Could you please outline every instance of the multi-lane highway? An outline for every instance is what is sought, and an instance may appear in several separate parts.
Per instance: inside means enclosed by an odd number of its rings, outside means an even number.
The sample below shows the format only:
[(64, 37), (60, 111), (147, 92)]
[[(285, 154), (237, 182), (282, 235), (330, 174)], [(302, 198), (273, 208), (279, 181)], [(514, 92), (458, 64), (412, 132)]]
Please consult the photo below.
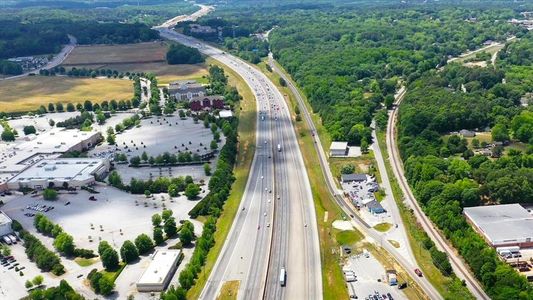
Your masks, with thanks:
[[(245, 192), (236, 217), (217, 261), (210, 275), (206, 286), (201, 295), (201, 299), (215, 299), (226, 281), (236, 280), (240, 282), (238, 299), (322, 299), (321, 263), (316, 219), (311, 191), (302, 156), (298, 146), (288, 107), (282, 95), (271, 81), (261, 72), (247, 63), (233, 56), (193, 38), (179, 34), (170, 29), (159, 27), (161, 36), (198, 49), (229, 67), (241, 76), (250, 87), (256, 99), (259, 112), (257, 119), (256, 137), (257, 147)], [(286, 286), (280, 285), (280, 272), (283, 267), (287, 271)]]
[[(363, 220), (359, 217), (353, 208), (343, 198), (341, 192), (337, 188), (327, 160), (327, 157), (323, 148), (318, 134), (313, 134), (315, 149), (319, 158), (319, 162), (321, 166), (326, 184), (333, 198), (346, 214), (353, 216), (353, 221), (366, 237), (372, 239), (380, 244), (388, 253), (392, 255), (399, 264), (403, 266), (406, 271), (411, 277), (423, 290), (430, 299), (442, 299), (442, 296), (438, 292), (425, 277), (418, 277), (414, 271), (416, 267), (412, 262), (390, 244), (387, 242), (381, 242), (383, 238), (377, 231), (373, 229)], [(292, 82), (277, 66), (274, 62), (271, 54), (269, 60), (272, 69), (284, 78), (292, 92), (296, 97), (298, 104), (311, 131), (315, 133), (317, 132), (309, 112), (299, 91)]]

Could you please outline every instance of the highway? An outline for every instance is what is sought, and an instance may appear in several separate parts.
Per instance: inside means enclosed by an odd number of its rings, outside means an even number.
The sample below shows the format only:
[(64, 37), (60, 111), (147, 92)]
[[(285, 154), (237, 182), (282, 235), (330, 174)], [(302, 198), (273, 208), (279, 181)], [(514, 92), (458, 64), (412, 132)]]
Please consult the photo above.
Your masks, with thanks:
[[(250, 87), (256, 99), (258, 108), (256, 141), (257, 146), (245, 191), (236, 217), (217, 261), (200, 296), (201, 299), (216, 299), (225, 281), (236, 280), (240, 281), (238, 299), (322, 299), (322, 286), (320, 252), (313, 199), (307, 175), (288, 108), (281, 93), (263, 73), (242, 60), (193, 38), (182, 35), (168, 28), (158, 28), (162, 37), (199, 49), (202, 53), (212, 57), (229, 67), (241, 76)], [(279, 278), (281, 267), (287, 270), (286, 286), (281, 287)]]
[(448, 256), (453, 269), (456, 275), (461, 279), (465, 280), (467, 286), (472, 294), (478, 299), (490, 299), (474, 276), (470, 272), (465, 263), (456, 252), (441, 235), (420, 207), (410, 188), (404, 175), (403, 165), (398, 150), (396, 134), (396, 125), (398, 117), (398, 108), (406, 93), (406, 89), (402, 87), (401, 91), (396, 96), (394, 108), (390, 113), (387, 128), (387, 148), (390, 156), (391, 164), (394, 173), (403, 192), (405, 199), (412, 209), (415, 215), (428, 235), (435, 243), (440, 250), (445, 252)]
[(329, 166), (326, 154), (323, 148), (317, 131), (310, 114), (299, 91), (292, 82), (278, 67), (274, 61), (271, 53), (269, 56), (269, 63), (272, 69), (285, 79), (288, 86), (297, 99), (300, 110), (303, 114), (307, 124), (310, 129), (314, 134), (313, 136), (315, 149), (318, 155), (324, 179), (330, 193), (336, 202), (343, 210), (346, 214), (353, 217), (352, 222), (367, 238), (372, 239), (380, 244), (408, 273), (411, 277), (423, 290), (430, 299), (443, 299), (439, 292), (433, 287), (425, 277), (418, 277), (414, 271), (416, 267), (410, 260), (400, 253), (387, 241), (382, 242), (382, 235), (369, 226), (366, 222), (359, 217), (353, 206), (348, 203), (342, 196), (342, 192), (337, 189), (335, 181)]

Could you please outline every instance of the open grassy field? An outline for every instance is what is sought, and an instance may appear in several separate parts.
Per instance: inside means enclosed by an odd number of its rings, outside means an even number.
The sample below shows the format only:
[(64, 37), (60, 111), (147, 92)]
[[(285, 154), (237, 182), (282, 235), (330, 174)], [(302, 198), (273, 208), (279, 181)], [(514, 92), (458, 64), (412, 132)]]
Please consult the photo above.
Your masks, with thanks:
[(85, 65), (102, 64), (131, 63), (156, 62), (161, 61), (165, 61), (165, 57), (167, 48), (167, 44), (163, 42), (146, 42), (148, 43), (143, 43), (116, 45), (100, 45), (78, 46), (72, 51), (63, 63), (63, 66)]
[(229, 77), (229, 85), (236, 87), (243, 98), (239, 104), (242, 109), (239, 113), (239, 129), (238, 127), (239, 141), (237, 159), (234, 171), (234, 175), (236, 179), (232, 186), (230, 195), (224, 206), (223, 211), (217, 222), (217, 230), (215, 233), (215, 244), (208, 254), (205, 265), (199, 274), (195, 285), (187, 292), (187, 299), (198, 299), (201, 292), (205, 285), (210, 273), (212, 270), (229, 232), (244, 192), (255, 149), (256, 104), (255, 99), (251, 91), (242, 78), (235, 72), (214, 60), (208, 59), (207, 64), (215, 64), (224, 68), (225, 72)]
[(26, 77), (5, 81), (0, 81), (0, 111), (5, 112), (24, 111), (35, 110), (41, 105), (46, 105), (51, 102), (54, 103), (59, 102), (66, 103), (71, 102), (76, 103), (88, 100), (95, 102), (100, 102), (104, 100), (124, 100), (131, 99), (133, 92), (132, 81), (120, 79), (98, 79), (86, 78), (50, 77), (35, 76), (31, 77)]

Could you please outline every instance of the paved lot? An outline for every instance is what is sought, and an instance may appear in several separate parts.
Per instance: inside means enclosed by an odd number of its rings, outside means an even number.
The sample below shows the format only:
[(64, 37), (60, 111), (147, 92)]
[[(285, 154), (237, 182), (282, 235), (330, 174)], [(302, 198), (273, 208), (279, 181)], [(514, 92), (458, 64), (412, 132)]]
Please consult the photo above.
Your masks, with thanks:
[[(407, 299), (405, 295), (395, 286), (388, 286), (386, 278), (386, 271), (376, 258), (375, 260), (371, 253), (367, 253), (368, 258), (365, 254), (354, 255), (349, 258), (346, 265), (343, 268), (343, 270), (352, 270), (357, 277), (357, 281), (347, 283), (350, 294), (355, 293), (359, 299), (366, 299), (369, 295), (373, 295), (377, 292), (380, 295), (385, 295), (389, 292), (393, 297), (393, 299)], [(378, 283), (378, 279), (382, 281)], [(381, 297), (378, 299), (385, 299)]]
[[(52, 205), (56, 208), (45, 213), (52, 221), (59, 224), (70, 234), (75, 238), (75, 243), (80, 247), (96, 250), (100, 239), (109, 241), (114, 247), (120, 247), (125, 240), (132, 240), (141, 233), (152, 234), (151, 216), (155, 213), (161, 213), (163, 203), (168, 209), (172, 209), (177, 220), (188, 219), (188, 213), (197, 202), (188, 200), (183, 196), (174, 198), (172, 203), (167, 195), (162, 201), (162, 194), (156, 195), (152, 198), (147, 199), (144, 195), (132, 195), (111, 187), (104, 186), (95, 188), (101, 193), (95, 195), (98, 201), (88, 201), (90, 194), (85, 191), (79, 191), (77, 195), (67, 194), (62, 194), (56, 202), (45, 201), (40, 197), (33, 198), (27, 195), (11, 201), (3, 207), (3, 211), (12, 218), (20, 221), (24, 228), (32, 232), (36, 232), (33, 225), (33, 218), (24, 216), (24, 213), (33, 211), (26, 209), (27, 206), (36, 203)], [(201, 223), (193, 220), (199, 235)], [(43, 238), (43, 242), (51, 247), (51, 240)], [(67, 201), (72, 203), (65, 207)], [(88, 241), (91, 236), (92, 242)]]

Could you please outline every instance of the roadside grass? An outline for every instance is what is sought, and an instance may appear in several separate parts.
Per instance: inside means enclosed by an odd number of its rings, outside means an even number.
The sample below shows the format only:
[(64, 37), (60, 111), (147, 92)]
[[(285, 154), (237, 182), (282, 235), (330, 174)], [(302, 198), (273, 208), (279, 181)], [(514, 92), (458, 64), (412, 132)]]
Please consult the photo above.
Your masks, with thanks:
[(394, 240), (388, 240), (388, 242), (396, 248), (400, 248), (400, 246), (399, 242), (398, 242)]
[[(0, 111), (5, 112), (30, 111), (38, 109), (41, 104), (47, 107), (48, 103), (82, 103), (86, 100), (90, 100), (94, 103), (99, 103), (105, 100), (129, 100), (133, 95), (133, 82), (125, 79), (110, 79), (76, 78), (61, 76), (29, 76), (10, 80), (0, 81)], [(53, 118), (52, 114), (49, 118)]]
[(341, 174), (341, 170), (344, 165), (348, 165), (350, 164), (355, 166), (355, 173), (366, 173), (370, 172), (372, 174), (376, 173), (375, 163), (373, 154), (374, 153), (370, 152), (359, 157), (329, 157), (328, 160), (330, 168), (332, 173), (335, 178), (340, 178)]
[(429, 251), (422, 246), (425, 231), (418, 222), (412, 211), (403, 202), (403, 194), (393, 173), (389, 158), (389, 154), (387, 150), (385, 132), (378, 130), (377, 135), (380, 148), (384, 158), (385, 164), (390, 181), (393, 196), (398, 206), (412, 251), (419, 268), (423, 271), (424, 275), (429, 281), (445, 299), (475, 299), (466, 287), (462, 285), (459, 279), (455, 277), (447, 277), (442, 274), (433, 263)]
[[(330, 196), (314, 145), (313, 140), (306, 122), (302, 120), (298, 122), (293, 121), (297, 135), (300, 148), (308, 174), (314, 201), (318, 226), (322, 273), (323, 298), (327, 300), (348, 299), (348, 294), (341, 268), (341, 259), (338, 246), (335, 237), (335, 230), (332, 225), (332, 221), (340, 219), (346, 219), (346, 217)], [(277, 74), (267, 71), (264, 63), (260, 63), (259, 67), (276, 85), (280, 90), (288, 102), (289, 107), (294, 120), (295, 119), (294, 108), (297, 102), (292, 93), (288, 87), (283, 87), (279, 85), (279, 77)], [(316, 127), (319, 132), (321, 127)]]
[(229, 77), (229, 85), (235, 86), (243, 98), (240, 102), (241, 111), (237, 110), (239, 114), (239, 126), (238, 130), (239, 138), (238, 153), (234, 173), (236, 179), (232, 187), (229, 198), (224, 205), (222, 213), (217, 222), (217, 229), (214, 236), (215, 244), (208, 253), (205, 264), (198, 276), (195, 285), (187, 292), (187, 299), (198, 299), (201, 292), (205, 285), (219, 255), (232, 224), (244, 192), (255, 149), (256, 106), (255, 99), (251, 91), (242, 78), (236, 73), (222, 64), (212, 59), (208, 59), (208, 64), (218, 65), (224, 68), (225, 72)]
[(392, 224), (388, 223), (380, 223), (376, 225), (373, 228), (380, 232), (387, 232), (392, 226)]
[(340, 231), (336, 230), (335, 237), (339, 246), (346, 245), (348, 245), (353, 246), (364, 238), (363, 234), (359, 231), (355, 229), (356, 230), (346, 230)]
[(90, 259), (78, 257), (77, 256), (74, 260), (78, 265), (82, 267), (86, 267), (91, 265), (95, 263), (96, 263), (97, 260), (95, 259)]
[(101, 271), (102, 275), (108, 279), (112, 282), (116, 282), (115, 281), (126, 266), (127, 265), (123, 262), (121, 262), (120, 261), (119, 266), (115, 271), (109, 271), (103, 270)]
[(216, 299), (219, 300), (233, 300), (237, 299), (237, 295), (240, 283), (240, 281), (236, 280), (232, 281), (229, 281), (225, 282), (221, 288), (220, 294), (218, 295)]

